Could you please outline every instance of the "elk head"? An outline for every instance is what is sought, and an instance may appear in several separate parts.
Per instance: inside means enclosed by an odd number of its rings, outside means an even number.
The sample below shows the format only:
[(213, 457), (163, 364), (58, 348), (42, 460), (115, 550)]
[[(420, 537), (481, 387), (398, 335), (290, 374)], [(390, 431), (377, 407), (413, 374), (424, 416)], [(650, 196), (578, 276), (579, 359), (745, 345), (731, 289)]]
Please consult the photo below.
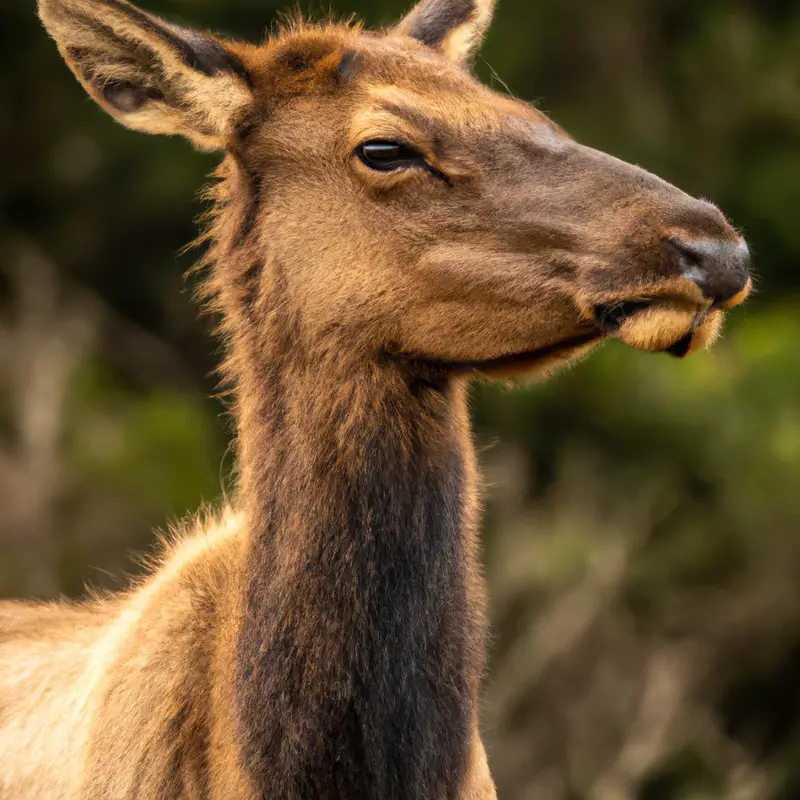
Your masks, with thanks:
[(750, 291), (748, 247), (715, 206), (693, 198), (648, 172), (577, 142), (535, 108), (488, 89), (469, 73), (469, 63), (489, 25), (495, 0), (424, 0), (392, 30), (374, 34), (353, 26), (295, 26), (255, 47), (175, 27), (120, 0), (39, 0), (40, 14), (77, 78), (100, 105), (126, 126), (148, 132), (184, 134), (200, 148), (224, 150), (227, 154), (213, 282), (228, 316), (254, 327), (273, 310), (277, 282), (297, 310), (297, 337), (309, 347), (366, 359), (387, 358), (449, 374), (514, 372), (566, 360), (611, 336), (640, 349), (683, 355), (713, 342), (726, 309), (740, 303)]

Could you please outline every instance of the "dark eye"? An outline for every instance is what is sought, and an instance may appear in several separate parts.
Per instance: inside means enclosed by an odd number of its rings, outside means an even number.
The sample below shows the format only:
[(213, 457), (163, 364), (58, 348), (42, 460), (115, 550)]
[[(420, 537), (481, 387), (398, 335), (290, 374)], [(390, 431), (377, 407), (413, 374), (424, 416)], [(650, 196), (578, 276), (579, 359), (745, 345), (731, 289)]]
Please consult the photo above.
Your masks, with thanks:
[(371, 141), (358, 147), (356, 153), (363, 163), (372, 169), (379, 171), (392, 171), (415, 165), (424, 165), (424, 160), (419, 152), (402, 143), (386, 141)]

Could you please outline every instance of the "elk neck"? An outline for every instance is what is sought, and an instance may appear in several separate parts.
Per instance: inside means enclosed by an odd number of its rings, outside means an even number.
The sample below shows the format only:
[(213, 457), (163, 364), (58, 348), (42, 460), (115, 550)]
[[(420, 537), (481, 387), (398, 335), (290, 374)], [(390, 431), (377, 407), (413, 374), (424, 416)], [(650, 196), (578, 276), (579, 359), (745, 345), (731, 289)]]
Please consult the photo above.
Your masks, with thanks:
[(343, 343), (304, 344), (302, 314), (292, 311), (283, 269), (273, 264), (266, 288), (246, 291), (251, 306), (242, 312), (242, 294), (235, 300), (241, 314), (231, 332), (231, 369), (235, 371), (240, 478), (239, 495), (246, 514), (249, 541), (236, 657), (238, 712), (246, 764), (261, 796), (300, 798), (400, 798), (455, 797), (469, 761), (484, 648), (483, 591), (476, 558), (476, 474), (463, 381), (445, 381), (437, 385), (415, 380), (397, 364), (349, 353)]

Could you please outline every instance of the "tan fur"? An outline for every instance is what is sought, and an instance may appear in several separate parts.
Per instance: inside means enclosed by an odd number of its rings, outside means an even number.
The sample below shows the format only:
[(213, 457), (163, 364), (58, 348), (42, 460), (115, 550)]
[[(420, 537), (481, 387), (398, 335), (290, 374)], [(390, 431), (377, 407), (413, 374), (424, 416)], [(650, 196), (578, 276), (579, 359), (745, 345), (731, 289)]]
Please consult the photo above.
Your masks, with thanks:
[[(141, 761), (141, 752), (166, 736), (185, 690), (198, 678), (189, 659), (207, 632), (195, 622), (205, 607), (217, 608), (217, 641), (211, 642), (219, 666), (224, 670), (228, 648), (223, 645), (231, 630), (224, 620), (235, 620), (236, 575), (241, 568), (245, 541), (239, 516), (228, 509), (216, 518), (204, 520), (174, 536), (152, 578), (128, 593), (78, 606), (4, 605), (0, 611), (0, 712), (0, 754), (0, 797), (53, 799), (129, 797), (134, 780), (130, 770)], [(213, 767), (218, 786), (237, 787), (231, 794), (215, 793), (214, 797), (238, 797), (243, 780), (230, 761), (230, 740), (217, 744), (226, 757)], [(99, 746), (114, 754), (115, 769), (109, 774), (105, 763), (96, 766)], [(168, 663), (171, 669), (155, 687), (150, 676)], [(169, 768), (170, 747), (164, 747), (163, 769)], [(223, 696), (215, 698), (222, 709), (231, 699)], [(100, 781), (106, 785), (101, 793), (95, 788)], [(125, 725), (120, 725), (119, 712), (124, 713)], [(224, 682), (215, 689), (224, 693)]]
[[(744, 300), (749, 287), (732, 299), (714, 304), (680, 270), (665, 244), (666, 237), (741, 242), (719, 211), (633, 166), (578, 144), (535, 109), (482, 87), (464, 68), (490, 24), (493, 0), (424, 0), (389, 34), (370, 34), (354, 26), (293, 25), (259, 47), (177, 29), (118, 0), (40, 0), (40, 14), (71, 68), (93, 98), (123, 124), (152, 133), (181, 133), (200, 147), (224, 150), (206, 237), (211, 247), (202, 269), (204, 301), (217, 314), (228, 355), (222, 370), (235, 399), (240, 475), (235, 506), (180, 531), (141, 585), (128, 592), (78, 605), (7, 604), (0, 607), (0, 800), (342, 798), (491, 800), (496, 795), (478, 728), (478, 699), (485, 651), (484, 592), (478, 553), (480, 490), (465, 398), (469, 376), (545, 375), (613, 335), (635, 348), (662, 350), (687, 337), (687, 350), (711, 344), (726, 309)], [(400, 142), (416, 156), (383, 172), (365, 162), (361, 146), (374, 141)]]

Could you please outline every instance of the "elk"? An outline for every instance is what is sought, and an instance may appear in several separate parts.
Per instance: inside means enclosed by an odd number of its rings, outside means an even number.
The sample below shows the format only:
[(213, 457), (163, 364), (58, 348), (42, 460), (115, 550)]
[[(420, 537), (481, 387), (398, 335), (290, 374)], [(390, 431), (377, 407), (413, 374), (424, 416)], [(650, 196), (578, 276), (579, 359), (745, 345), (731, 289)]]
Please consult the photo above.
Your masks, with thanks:
[(111, 116), (134, 130), (185, 136), (198, 148), (222, 151), (201, 273), (205, 303), (219, 315), (237, 429), (237, 490), (229, 508), (185, 526), (149, 576), (127, 592), (78, 604), (5, 603), (0, 610), (0, 796), (3, 800), (177, 798), (328, 800), (483, 800), (496, 797), (477, 723), (487, 627), (477, 539), (481, 493), (465, 398), (470, 378), (543, 375), (613, 337), (635, 348), (683, 356), (714, 341), (725, 311), (744, 300), (750, 288), (748, 247), (718, 209), (627, 163), (578, 143), (535, 108), (484, 87), (470, 73), (470, 63), (490, 23), (495, 0), (422, 0), (397, 26), (371, 33), (354, 24), (291, 24), (257, 47), (177, 27), (119, 0), (39, 0), (39, 14), (79, 82)]

